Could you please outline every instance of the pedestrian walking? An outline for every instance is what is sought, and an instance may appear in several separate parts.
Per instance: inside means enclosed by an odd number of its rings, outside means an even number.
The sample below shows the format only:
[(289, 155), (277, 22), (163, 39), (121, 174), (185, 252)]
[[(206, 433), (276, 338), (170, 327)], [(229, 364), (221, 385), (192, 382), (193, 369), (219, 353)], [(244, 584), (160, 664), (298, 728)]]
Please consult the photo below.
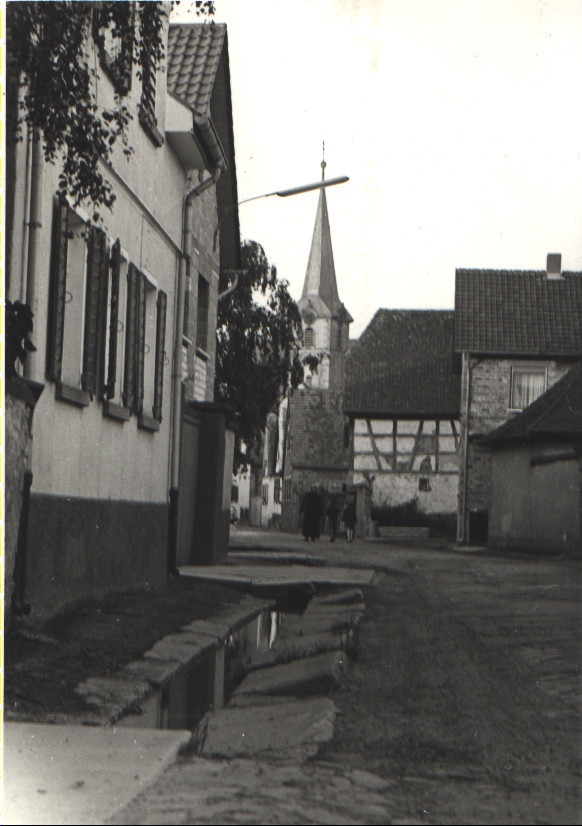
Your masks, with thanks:
[(353, 542), (354, 536), (355, 525), (357, 521), (356, 513), (354, 504), (352, 500), (348, 500), (342, 511), (342, 519), (346, 529), (347, 542)]
[(337, 530), (338, 519), (340, 512), (340, 508), (337, 499), (334, 495), (331, 495), (326, 512), (328, 523), (329, 533), (331, 542), (335, 541)]
[(309, 491), (304, 494), (300, 507), (299, 513), (302, 514), (302, 531), (306, 542), (310, 540), (315, 541), (320, 535), (320, 519), (323, 513), (323, 500), (318, 490), (318, 486), (314, 484)]

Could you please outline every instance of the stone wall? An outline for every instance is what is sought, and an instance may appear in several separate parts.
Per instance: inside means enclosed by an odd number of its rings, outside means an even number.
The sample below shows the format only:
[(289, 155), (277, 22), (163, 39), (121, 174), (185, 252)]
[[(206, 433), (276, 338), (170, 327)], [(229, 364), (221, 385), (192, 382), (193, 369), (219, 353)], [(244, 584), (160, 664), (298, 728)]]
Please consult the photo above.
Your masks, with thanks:
[[(491, 479), (490, 450), (477, 445), (479, 438), (500, 425), (517, 412), (510, 409), (511, 367), (516, 367), (541, 364), (547, 368), (547, 386), (554, 384), (570, 367), (571, 363), (546, 360), (532, 362), (518, 359), (469, 358), (465, 356), (461, 396), (463, 406), (461, 424), (461, 457), (459, 479), (459, 529), (458, 540), (471, 541), (469, 526), (472, 514), (486, 514), (489, 508), (491, 493)], [(467, 414), (467, 381), (469, 385), (469, 405)], [(466, 456), (462, 453), (466, 447)]]
[(11, 603), (14, 586), (13, 579), (17, 548), (21, 512), (24, 471), (31, 468), (32, 435), (31, 429), (32, 407), (24, 401), (6, 392), (4, 403), (5, 440), (4, 445), (5, 474), (4, 483), (5, 498), (4, 503), (3, 585), (4, 629), (10, 625)]
[[(457, 509), (458, 479), (457, 474), (428, 474), (424, 476), (417, 473), (377, 473), (362, 475), (354, 472), (354, 484), (374, 477), (372, 483), (372, 505), (377, 506), (386, 505), (390, 506), (399, 505), (417, 498), (419, 511), (429, 514), (442, 513), (455, 514)], [(421, 478), (428, 480), (429, 490), (419, 490)]]

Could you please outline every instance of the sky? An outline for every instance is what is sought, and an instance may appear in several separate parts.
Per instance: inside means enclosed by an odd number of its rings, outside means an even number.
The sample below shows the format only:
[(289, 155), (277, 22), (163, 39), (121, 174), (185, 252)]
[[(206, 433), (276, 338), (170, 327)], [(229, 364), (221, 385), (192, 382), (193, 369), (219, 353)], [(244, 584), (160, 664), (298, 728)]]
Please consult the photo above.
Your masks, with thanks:
[[(325, 140), (326, 178), (348, 175), (350, 182), (326, 189), (339, 298), (354, 318), (350, 337), (359, 337), (378, 309), (449, 309), (454, 307), (455, 268), (545, 269), (547, 252), (561, 252), (564, 270), (582, 270), (582, 108), (579, 101), (582, 76), (582, 0), (263, 0), (216, 0), (215, 22), (227, 22), (239, 200), (321, 179), (322, 144)], [(272, 197), (239, 206), (242, 237), (260, 242), (296, 300), (301, 296), (316, 214), (318, 191), (283, 199)], [(196, 20), (183, 2), (176, 20)]]

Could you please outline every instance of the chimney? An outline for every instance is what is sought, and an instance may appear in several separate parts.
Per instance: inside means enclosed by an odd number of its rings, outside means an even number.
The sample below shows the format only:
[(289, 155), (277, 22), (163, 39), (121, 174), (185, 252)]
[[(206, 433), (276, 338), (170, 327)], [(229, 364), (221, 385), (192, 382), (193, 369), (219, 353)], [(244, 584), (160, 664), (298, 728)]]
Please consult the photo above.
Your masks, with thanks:
[(562, 279), (561, 262), (561, 253), (549, 253), (547, 256), (547, 278), (555, 280), (558, 279)]

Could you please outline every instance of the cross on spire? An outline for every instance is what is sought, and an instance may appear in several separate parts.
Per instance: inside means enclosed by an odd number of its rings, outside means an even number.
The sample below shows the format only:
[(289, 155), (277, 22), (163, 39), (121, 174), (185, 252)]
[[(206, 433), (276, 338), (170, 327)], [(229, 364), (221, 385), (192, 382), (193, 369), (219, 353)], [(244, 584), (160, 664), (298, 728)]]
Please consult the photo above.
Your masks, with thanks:
[(322, 172), (322, 181), (326, 180), (325, 179), (325, 170), (327, 163), (326, 165), (325, 158), (325, 141), (323, 141), (323, 156), (321, 164)]

